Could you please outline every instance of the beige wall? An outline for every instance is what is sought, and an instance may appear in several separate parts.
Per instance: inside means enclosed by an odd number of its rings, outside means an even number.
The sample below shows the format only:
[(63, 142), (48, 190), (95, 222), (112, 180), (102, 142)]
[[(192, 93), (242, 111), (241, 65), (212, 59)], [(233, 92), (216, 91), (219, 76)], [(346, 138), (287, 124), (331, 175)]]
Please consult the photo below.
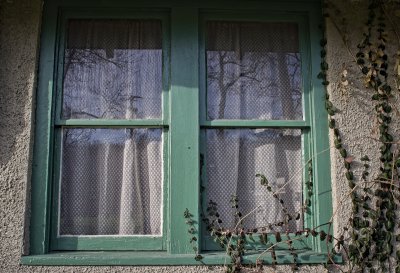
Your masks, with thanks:
[[(29, 218), (29, 203), (25, 200), (29, 193), (29, 184), (30, 162), (33, 137), (32, 131), (33, 123), (35, 85), (41, 12), (41, 0), (0, 0), (0, 142), (0, 273), (17, 272), (177, 272), (221, 272), (220, 268), (209, 269), (205, 267), (31, 267), (19, 265), (19, 259), (29, 241), (23, 239), (24, 233), (25, 217)], [(371, 112), (373, 108), (369, 93), (363, 88), (361, 76), (332, 24), (328, 23), (328, 47), (330, 68), (329, 75), (332, 83), (329, 88), (333, 100), (341, 111), (337, 119), (343, 129), (344, 141), (352, 153), (358, 158), (366, 153), (372, 158), (377, 158), (379, 154), (378, 143), (368, 137), (376, 135), (376, 123)], [(347, 183), (343, 176), (342, 160), (335, 150), (331, 150), (332, 172), (335, 206), (339, 204), (339, 200), (345, 199), (348, 191)], [(348, 9), (349, 2), (345, 0), (333, 1), (343, 6), (347, 16), (353, 19), (365, 14), (365, 10), (358, 8), (360, 0), (352, 2), (356, 6)], [(361, 22), (351, 21), (352, 28), (349, 32), (349, 37), (357, 37), (350, 42), (354, 48), (355, 43), (359, 42)], [(336, 228), (341, 228), (350, 211), (339, 206), (340, 217), (336, 224)], [(300, 272), (324, 272), (323, 266), (303, 266)], [(341, 74), (344, 68), (348, 71), (349, 86), (340, 85)], [(276, 272), (290, 272), (288, 266), (280, 266)], [(400, 132), (398, 121), (395, 136)], [(362, 164), (355, 162), (359, 172)], [(266, 268), (265, 272), (275, 272), (270, 268)], [(350, 208), (346, 202), (344, 208)], [(398, 96), (394, 101), (398, 102)]]

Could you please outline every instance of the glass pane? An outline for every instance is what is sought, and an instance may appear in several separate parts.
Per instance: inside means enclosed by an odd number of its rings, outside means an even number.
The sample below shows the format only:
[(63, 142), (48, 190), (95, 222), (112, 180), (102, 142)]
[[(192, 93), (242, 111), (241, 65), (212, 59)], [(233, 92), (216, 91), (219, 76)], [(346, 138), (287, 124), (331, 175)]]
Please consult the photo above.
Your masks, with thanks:
[(279, 196), (284, 200), (284, 204), (289, 214), (294, 215), (301, 211), (302, 199), (301, 130), (283, 129), (206, 129), (207, 142), (206, 147), (207, 202), (211, 200), (217, 203), (220, 216), (222, 222), (221, 226), (225, 228), (234, 228), (236, 224), (234, 213), (230, 201), (232, 195), (237, 195), (239, 202), (239, 209), (243, 215), (250, 213), (244, 220), (244, 228), (261, 228), (272, 224), (275, 231), (295, 231), (302, 227), (302, 221), (292, 221), (290, 225), (283, 228), (273, 225), (282, 221), (285, 214), (280, 203), (266, 187), (260, 184), (260, 179), (256, 178), (255, 174), (262, 174), (266, 176), (274, 191), (279, 192)]
[(303, 116), (302, 111), (301, 64), (299, 49), (298, 30), (297, 23), (268, 23), (246, 22), (207, 22), (207, 31), (206, 53), (207, 61), (207, 111), (208, 119), (251, 119), (274, 120), (301, 120)]
[(68, 27), (68, 38), (65, 52), (63, 90), (63, 105), (62, 118), (67, 119), (148, 119), (161, 117), (162, 69), (162, 31), (161, 20), (70, 20)]
[(60, 235), (129, 235), (142, 234), (161, 235), (162, 195), (162, 129), (75, 129), (64, 129), (63, 134), (60, 218)]

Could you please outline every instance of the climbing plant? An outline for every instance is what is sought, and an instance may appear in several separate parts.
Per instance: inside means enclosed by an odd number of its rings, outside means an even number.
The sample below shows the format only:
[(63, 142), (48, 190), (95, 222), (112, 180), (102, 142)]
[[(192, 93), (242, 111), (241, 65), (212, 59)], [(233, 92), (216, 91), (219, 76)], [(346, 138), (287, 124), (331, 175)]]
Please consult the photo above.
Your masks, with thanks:
[[(351, 169), (355, 158), (344, 146), (340, 126), (334, 117), (339, 112), (330, 99), (329, 95), (326, 96), (326, 106), (329, 116), (329, 126), (333, 132), (335, 147), (343, 158), (343, 164), (348, 185), (352, 204), (352, 215), (343, 231), (348, 237), (341, 236), (347, 242), (345, 251), (349, 264), (348, 272), (400, 272), (400, 253), (396, 238), (400, 238), (396, 233), (396, 211), (399, 200), (399, 173), (400, 161), (398, 155), (398, 145), (392, 134), (393, 107), (398, 112), (397, 106), (392, 107), (396, 96), (393, 92), (398, 89), (396, 81), (398, 77), (398, 67), (395, 66), (395, 73), (389, 73), (389, 66), (395, 64), (396, 60), (391, 59), (388, 50), (399, 49), (399, 44), (389, 40), (388, 29), (396, 34), (397, 30), (388, 11), (388, 4), (393, 10), (400, 9), (399, 3), (379, 0), (363, 1), (367, 6), (367, 15), (361, 41), (357, 45), (355, 55), (350, 45), (347, 22), (339, 8), (336, 7), (333, 1), (326, 3), (325, 7), (329, 12), (325, 14), (341, 36), (344, 45), (354, 61), (363, 81), (365, 92), (373, 103), (373, 111), (376, 118), (379, 136), (375, 141), (380, 143), (379, 154), (380, 152), (379, 162), (373, 162), (375, 166), (379, 166), (379, 170), (374, 171), (374, 177), (370, 177), (370, 160), (367, 154), (359, 158), (364, 168), (360, 177), (356, 177)], [(321, 53), (322, 60), (320, 77), (325, 85), (329, 85), (326, 45), (326, 38), (321, 41), (322, 48)], [(340, 79), (341, 84), (347, 80)]]
[[(343, 64), (342, 71), (338, 77), (328, 72), (331, 66), (329, 56), (328, 41), (324, 30), (324, 35), (320, 42), (321, 70), (318, 77), (327, 90), (325, 104), (329, 119), (329, 126), (333, 140), (333, 147), (341, 158), (343, 174), (347, 184), (347, 195), (339, 201), (330, 221), (322, 225), (329, 225), (328, 234), (319, 227), (296, 230), (292, 239), (287, 231), (290, 224), (301, 219), (301, 215), (307, 213), (311, 203), (309, 199), (313, 192), (312, 169), (312, 158), (307, 163), (308, 179), (305, 183), (307, 192), (304, 203), (298, 212), (290, 214), (279, 192), (268, 180), (268, 174), (257, 174), (260, 183), (281, 206), (282, 219), (261, 228), (243, 228), (243, 221), (249, 214), (243, 216), (240, 210), (240, 201), (237, 196), (232, 196), (230, 201), (236, 224), (233, 228), (224, 227), (219, 215), (217, 201), (209, 200), (208, 206), (202, 214), (204, 225), (211, 236), (226, 252), (230, 259), (226, 265), (226, 272), (239, 272), (244, 266), (243, 257), (249, 249), (247, 243), (257, 240), (263, 247), (255, 250), (261, 253), (253, 266), (257, 271), (262, 269), (264, 255), (270, 255), (274, 267), (277, 263), (276, 247), (284, 243), (293, 259), (292, 267), (294, 271), (298, 269), (297, 254), (294, 241), (304, 239), (310, 236), (318, 238), (326, 243), (329, 251), (326, 266), (334, 264), (334, 255), (343, 255), (346, 261), (346, 265), (332, 265), (338, 270), (344, 272), (400, 272), (400, 225), (398, 209), (400, 202), (400, 142), (395, 133), (395, 125), (399, 124), (400, 108), (396, 102), (400, 96), (400, 45), (399, 26), (395, 23), (400, 15), (400, 1), (368, 0), (359, 1), (358, 6), (365, 5), (364, 29), (359, 33), (360, 41), (354, 46), (355, 33), (359, 30), (354, 25), (350, 26), (344, 12), (337, 5), (337, 1), (325, 1), (323, 13), (326, 20), (339, 34), (343, 45), (350, 57), (351, 62)], [(345, 141), (346, 134), (342, 133), (343, 118), (338, 118), (343, 113), (330, 97), (346, 96), (351, 84), (348, 78), (361, 79), (363, 95), (368, 95), (372, 106), (371, 110), (376, 121), (377, 137), (369, 137), (370, 141), (378, 143), (378, 151), (371, 150), (369, 154), (356, 155)], [(349, 201), (345, 199), (351, 199), (351, 216), (341, 228), (337, 236), (333, 236), (332, 227), (337, 211)], [(186, 210), (185, 215), (188, 224), (191, 243), (197, 239), (193, 231), (192, 221), (190, 212)], [(349, 77), (348, 66), (355, 67), (354, 74)], [(360, 120), (361, 126), (369, 125), (371, 120)], [(203, 258), (195, 248), (197, 261)], [(365, 132), (365, 128), (355, 128), (361, 132)], [(380, 153), (378, 159), (374, 159), (376, 153)], [(326, 30), (326, 24), (321, 27)], [(332, 82), (339, 83), (332, 86)], [(349, 37), (352, 32), (352, 41)], [(217, 200), (223, 202), (227, 200)]]

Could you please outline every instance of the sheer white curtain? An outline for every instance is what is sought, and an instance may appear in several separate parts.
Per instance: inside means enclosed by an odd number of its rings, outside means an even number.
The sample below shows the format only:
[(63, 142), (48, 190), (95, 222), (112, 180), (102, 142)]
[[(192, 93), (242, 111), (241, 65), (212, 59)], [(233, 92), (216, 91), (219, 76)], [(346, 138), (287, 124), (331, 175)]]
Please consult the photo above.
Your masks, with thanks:
[(63, 118), (106, 119), (148, 119), (161, 117), (162, 63), (162, 45), (161, 22), (149, 20), (138, 21), (134, 20), (72, 20), (69, 24), (69, 34), (67, 47), (65, 52), (63, 92)]
[[(297, 25), (292, 23), (251, 23), (229, 22), (208, 22), (207, 27), (207, 111), (208, 119), (283, 120), (302, 120), (300, 58), (298, 47), (298, 36)], [(223, 222), (223, 226), (232, 228), (234, 224), (233, 211), (229, 202), (231, 195), (238, 195), (239, 207), (243, 215), (256, 209), (244, 222), (246, 227), (260, 227), (282, 221), (284, 216), (281, 205), (254, 176), (259, 173), (266, 176), (275, 190), (282, 188), (281, 194), (289, 213), (299, 212), (302, 201), (301, 131), (285, 129), (206, 129), (207, 155), (207, 198), (217, 202)], [(303, 225), (300, 221), (290, 226), (289, 229)]]
[[(60, 235), (161, 235), (162, 201), (162, 129), (132, 129), (126, 128), (108, 129), (72, 128), (65, 129), (63, 134), (60, 218)], [(161, 22), (156, 20), (73, 20), (69, 22), (68, 40), (65, 56), (63, 92), (63, 110), (62, 117), (66, 119), (138, 119), (161, 118), (162, 66), (162, 49)]]

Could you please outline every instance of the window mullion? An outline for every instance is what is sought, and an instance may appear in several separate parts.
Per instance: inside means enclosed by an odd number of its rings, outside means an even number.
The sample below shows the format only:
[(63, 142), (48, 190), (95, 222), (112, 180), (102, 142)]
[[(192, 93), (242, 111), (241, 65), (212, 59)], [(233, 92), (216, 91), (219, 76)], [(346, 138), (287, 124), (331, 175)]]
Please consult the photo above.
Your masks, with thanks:
[[(171, 15), (171, 84), (170, 117), (171, 121), (170, 134), (170, 145), (171, 153), (170, 164), (171, 168), (170, 177), (170, 224), (169, 229), (170, 235), (168, 249), (171, 254), (186, 253), (193, 253), (193, 249), (189, 243), (188, 227), (183, 216), (186, 207), (193, 215), (193, 219), (198, 219), (199, 215), (199, 117), (198, 66), (198, 8), (173, 8)], [(196, 221), (197, 237), (199, 232), (198, 221)], [(196, 240), (198, 245), (200, 240)]]

